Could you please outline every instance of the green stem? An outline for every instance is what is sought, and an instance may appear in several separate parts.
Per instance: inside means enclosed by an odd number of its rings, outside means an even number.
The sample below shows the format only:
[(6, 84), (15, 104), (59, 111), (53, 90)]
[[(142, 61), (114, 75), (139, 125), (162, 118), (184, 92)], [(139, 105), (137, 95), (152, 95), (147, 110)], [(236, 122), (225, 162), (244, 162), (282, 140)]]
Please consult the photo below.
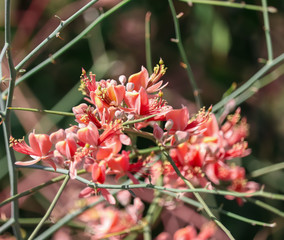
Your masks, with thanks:
[(62, 30), (69, 24), (78, 17), (85, 11), (95, 3), (99, 0), (92, 0), (67, 19), (65, 20), (60, 20), (60, 23), (58, 27), (44, 40), (34, 49), (14, 68), (18, 71), (28, 60), (30, 60), (32, 56), (33, 56), (44, 46), (51, 40), (56, 37), (58, 37), (58, 33), (59, 35), (61, 30)]
[(237, 97), (248, 89), (257, 81), (267, 72), (274, 66), (283, 61), (284, 59), (284, 53), (281, 54), (281, 55), (271, 61), (270, 64), (267, 64), (263, 67), (256, 73), (247, 81), (241, 86), (228, 96), (224, 98), (213, 106), (212, 111), (215, 112), (219, 110), (223, 107), (231, 100)]
[(151, 41), (150, 37), (151, 33), (151, 26), (150, 22), (151, 18), (151, 12), (147, 12), (145, 18), (145, 42), (146, 58), (146, 62), (147, 68), (149, 73), (152, 73), (153, 69), (151, 53)]
[(284, 74), (284, 64), (281, 65), (273, 71), (268, 74), (257, 81), (249, 88), (244, 92), (237, 97), (235, 99), (235, 105), (237, 106), (248, 99), (256, 93), (260, 89), (274, 81)]
[(248, 198), (247, 201), (252, 203), (256, 205), (273, 213), (278, 215), (279, 216), (284, 217), (284, 212), (283, 212), (278, 209), (274, 207), (269, 204), (263, 202), (259, 200), (251, 198)]
[[(13, 96), (16, 78), (16, 73), (13, 62), (11, 51), (11, 30), (10, 19), (11, 5), (10, 0), (5, 0), (5, 40), (6, 56), (8, 61), (8, 65), (10, 73), (10, 78), (8, 90), (8, 95), (6, 103), (6, 107), (7, 108), (3, 109), (5, 117), (3, 124), (4, 139), (6, 152), (7, 156), (7, 161), (9, 174), (10, 186), (10, 190), (11, 196), (17, 195), (17, 177), (14, 165), (15, 159), (13, 150), (9, 146), (9, 140), (11, 135), (10, 118), (11, 113), (9, 109), (6, 109), (9, 107), (12, 105)], [(14, 200), (11, 205), (11, 217), (14, 221), (13, 226), (13, 232), (17, 239), (22, 239), (19, 222), (18, 223), (19, 216), (19, 212), (18, 201)]]
[[(1, 85), (4, 78), (2, 70), (2, 63), (7, 50), (9, 46), (9, 44), (7, 43), (5, 43), (0, 54), (0, 83)], [(2, 90), (0, 86), (0, 111), (2, 111), (3, 113), (3, 115), (1, 115), (3, 118), (4, 113), (5, 105), (4, 100), (2, 94)]]
[(15, 220), (14, 218), (10, 218), (8, 221), (3, 224), (0, 228), (0, 234), (3, 233), (3, 232), (14, 224)]
[[(250, 193), (245, 193), (228, 191), (220, 190), (214, 189), (216, 190), (211, 190), (204, 188), (196, 188), (184, 189), (168, 188), (147, 183), (135, 184), (128, 185), (124, 184), (119, 185), (105, 184), (97, 184), (93, 182), (83, 178), (79, 176), (77, 176), (75, 179), (91, 187), (98, 188), (124, 190), (129, 190), (133, 189), (144, 188), (153, 189), (166, 192), (181, 193), (205, 193), (219, 195), (224, 195), (222, 196), (228, 195), (236, 197), (243, 197), (247, 199), (254, 197), (262, 197), (271, 199), (284, 201), (284, 195), (261, 191), (257, 191)], [(25, 168), (38, 169), (46, 171), (54, 172), (66, 175), (68, 174), (68, 170), (62, 169), (57, 169), (56, 171), (51, 167), (47, 167), (39, 165), (33, 165), (29, 166), (20, 166), (20, 168)], [(78, 171), (78, 175), (86, 171), (83, 170)], [(1, 204), (0, 206), (2, 206), (2, 202)]]
[[(73, 219), (87, 210), (93, 207), (101, 202), (105, 201), (105, 199), (101, 197), (97, 201), (90, 204), (84, 207), (74, 211), (72, 213), (68, 214), (62, 218), (55, 224), (49, 228), (35, 239), (35, 240), (39, 240), (46, 239), (52, 234), (56, 231), (61, 227), (65, 225)], [(115, 190), (110, 194), (114, 195), (120, 190)], [(132, 181), (128, 180), (124, 182), (124, 184), (128, 184)], [(78, 176), (77, 177), (78, 179)]]
[[(20, 198), (31, 194), (38, 191), (43, 188), (50, 185), (63, 180), (66, 177), (64, 176), (68, 173), (67, 171), (65, 175), (63, 175), (59, 176), (52, 179), (35, 187), (23, 192), (17, 194), (5, 200), (0, 203), (0, 207), (1, 207), (9, 203), (15, 199), (19, 199)], [(76, 173), (79, 175), (87, 172), (84, 170), (80, 170)]]
[[(215, 209), (222, 214), (234, 219), (244, 222), (248, 223), (254, 226), (257, 225), (267, 227), (274, 227), (275, 225), (275, 223), (267, 223), (252, 219), (247, 218), (231, 212), (226, 211), (220, 208), (211, 207), (209, 208)], [(178, 200), (179, 199), (184, 202), (189, 204), (199, 209), (202, 208), (202, 205), (198, 202), (190, 198), (183, 196), (179, 196)], [(165, 192), (165, 194), (175, 197), (177, 197), (178, 196), (174, 193), (169, 192)]]
[(149, 139), (150, 140), (154, 142), (156, 141), (156, 140), (153, 135), (153, 134), (143, 131), (137, 130), (134, 128), (125, 128), (122, 130), (126, 133), (130, 133), (134, 135)]
[[(152, 235), (151, 232), (151, 226), (153, 226), (160, 215), (162, 208), (159, 203), (160, 203), (161, 199), (162, 192), (156, 190), (154, 193), (154, 198), (151, 203), (151, 204), (148, 209), (147, 213), (144, 219), (145, 220), (145, 224), (143, 228), (143, 232), (144, 240), (150, 240)], [(163, 180), (162, 176), (160, 176), (157, 182), (157, 183), (159, 186), (163, 184)]]
[(7, 108), (11, 110), (26, 111), (34, 112), (43, 113), (52, 114), (64, 116), (70, 116), (74, 117), (74, 114), (72, 113), (58, 111), (46, 110), (37, 109), (31, 108), (15, 107), (9, 107)]
[(269, 19), (268, 15), (267, 2), (266, 0), (262, 0), (263, 11), (264, 27), (265, 34), (267, 47), (268, 56), (268, 60), (267, 64), (270, 64), (272, 62), (273, 58), (272, 42), (271, 41), (270, 30)]
[(144, 121), (157, 116), (157, 114), (152, 114), (154, 115), (149, 115), (149, 116), (133, 120), (131, 120), (127, 121), (122, 124), (124, 126), (133, 124), (141, 122), (145, 122)]
[(198, 110), (202, 105), (201, 97), (200, 96), (200, 92), (198, 88), (190, 65), (186, 55), (184, 47), (182, 43), (180, 29), (178, 20), (177, 16), (172, 0), (168, 0), (170, 9), (172, 14), (174, 25), (176, 37), (175, 41), (174, 41), (177, 45), (186, 71), (189, 78), (189, 80), (190, 84), (193, 89), (193, 93)]
[(279, 163), (267, 166), (268, 167), (263, 167), (263, 168), (252, 171), (250, 174), (251, 177), (255, 178), (269, 173), (283, 169), (284, 169), (284, 163), (282, 162), (283, 163)]
[[(245, 9), (249, 10), (260, 11), (262, 12), (264, 9), (264, 7), (255, 5), (247, 4), (243, 2), (239, 3), (236, 3), (232, 1), (223, 1), (205, 0), (179, 0), (181, 1), (189, 3), (204, 4), (219, 6), (236, 8)], [(274, 13), (278, 11), (273, 7), (269, 7), (265, 9), (265, 10), (271, 13)]]
[(49, 217), (61, 195), (68, 182), (70, 178), (69, 173), (67, 176), (66, 174), (64, 181), (61, 186), (53, 200), (51, 204), (46, 213), (37, 226), (32, 233), (28, 239), (29, 240), (35, 239), (34, 238), (40, 229), (42, 227), (44, 223)]
[[(74, 45), (80, 40), (84, 38), (94, 27), (100, 23), (106, 18), (108, 17), (115, 12), (120, 8), (124, 6), (132, 0), (126, 0), (121, 2), (106, 12), (102, 14), (87, 27), (78, 35), (71, 41), (64, 46), (59, 50), (56, 52), (49, 58), (42, 62), (32, 69), (25, 74), (17, 80), (16, 85), (25, 80), (40, 70), (47, 65), (51, 63), (57, 58), (67, 51), (70, 48)], [(6, 94), (6, 91), (3, 91), (4, 94)]]
[[(42, 218), (19, 218), (19, 223), (22, 225), (26, 225), (24, 226), (31, 225), (38, 225)], [(70, 222), (67, 224), (70, 228), (71, 227), (82, 229), (85, 229), (86, 225), (81, 223), (82, 222), (76, 222), (72, 221), (74, 222)], [(52, 221), (48, 220), (44, 222), (44, 225), (52, 225), (55, 223)], [(0, 224), (3, 223), (5, 224), (11, 220), (10, 218), (8, 221), (4, 221), (0, 219)]]

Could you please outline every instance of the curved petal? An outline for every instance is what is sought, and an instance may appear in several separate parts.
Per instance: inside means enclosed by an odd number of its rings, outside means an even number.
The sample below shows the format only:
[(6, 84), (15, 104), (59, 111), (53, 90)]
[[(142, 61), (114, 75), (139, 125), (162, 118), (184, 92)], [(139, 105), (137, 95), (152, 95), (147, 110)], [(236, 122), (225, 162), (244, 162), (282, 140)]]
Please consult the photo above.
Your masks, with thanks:
[(23, 162), (18, 161), (14, 163), (17, 165), (24, 166), (27, 166), (35, 164), (41, 160), (40, 156), (38, 159), (37, 157), (37, 159)]
[(141, 69), (141, 71), (137, 73), (132, 75), (129, 77), (128, 82), (130, 82), (134, 83), (134, 90), (137, 91), (142, 87), (145, 89), (147, 86), (147, 82), (149, 78), (149, 75), (147, 69), (142, 66)]

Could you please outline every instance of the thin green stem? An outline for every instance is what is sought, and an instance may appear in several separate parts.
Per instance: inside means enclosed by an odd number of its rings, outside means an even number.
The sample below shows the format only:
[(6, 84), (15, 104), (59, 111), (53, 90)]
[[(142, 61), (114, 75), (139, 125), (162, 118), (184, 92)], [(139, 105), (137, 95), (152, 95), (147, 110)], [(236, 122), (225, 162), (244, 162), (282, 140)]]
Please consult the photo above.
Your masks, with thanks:
[(150, 40), (151, 32), (151, 21), (150, 23), (151, 17), (151, 12), (147, 12), (145, 18), (145, 40), (146, 64), (147, 68), (149, 73), (152, 73), (153, 69), (152, 61), (151, 50), (151, 38)]
[(53, 200), (50, 206), (44, 216), (39, 223), (32, 233), (28, 239), (29, 240), (35, 239), (34, 238), (40, 229), (43, 225), (46, 220), (47, 220), (54, 208), (62, 193), (68, 182), (70, 178), (69, 173), (67, 176), (66, 174), (64, 181), (61, 186)]
[(13, 110), (22, 111), (26, 111), (42, 113), (53, 114), (55, 115), (68, 116), (74, 117), (74, 114), (72, 113), (58, 111), (46, 110), (37, 109), (31, 108), (15, 107), (8, 107), (8, 109)]
[[(231, 1), (223, 1), (205, 0), (179, 0), (181, 1), (189, 3), (189, 4), (194, 3), (199, 4), (203, 4), (219, 6), (236, 8), (243, 9), (251, 10), (256, 11), (261, 11), (261, 12), (265, 9), (261, 6), (247, 4), (244, 2), (238, 3)], [(278, 11), (273, 7), (268, 7), (266, 10), (271, 13), (274, 13)]]
[[(216, 190), (218, 189), (211, 190), (204, 188), (197, 188), (183, 189), (169, 188), (155, 185), (147, 183), (135, 184), (128, 185), (124, 184), (119, 185), (105, 184), (98, 184), (83, 178), (77, 175), (75, 179), (91, 187), (95, 188), (114, 189), (127, 190), (143, 188), (153, 189), (166, 192), (181, 193), (204, 193), (227, 196), (226, 195), (237, 197), (247, 198), (256, 197), (260, 197), (284, 201), (284, 195), (271, 193), (272, 192), (257, 191), (250, 193), (235, 192), (222, 190)], [(23, 168), (38, 169), (51, 172), (60, 173), (65, 175), (68, 174), (68, 170), (62, 169), (57, 169), (56, 171), (51, 167), (47, 167), (39, 165), (33, 165), (29, 166), (21, 166), (18, 168)], [(78, 175), (85, 172), (84, 170), (78, 171)], [(55, 181), (53, 179), (49, 181)], [(5, 200), (6, 201), (9, 199)]]
[(241, 86), (228, 96), (224, 98), (213, 106), (212, 111), (215, 112), (219, 110), (225, 106), (229, 101), (237, 97), (248, 89), (257, 81), (267, 72), (274, 66), (283, 61), (284, 59), (284, 53), (281, 54), (281, 55), (276, 58), (272, 60), (270, 64), (267, 64), (263, 67), (257, 72), (247, 81)]
[(263, 11), (264, 27), (265, 34), (267, 47), (268, 56), (268, 60), (267, 64), (270, 64), (272, 62), (273, 58), (273, 52), (271, 39), (270, 32), (269, 16), (268, 15), (267, 2), (266, 0), (262, 0)]
[[(198, 202), (192, 199), (178, 195), (181, 193), (186, 192), (200, 192), (212, 194), (231, 195), (237, 197), (247, 197), (246, 200), (250, 201), (252, 198), (248, 197), (247, 194), (241, 193), (223, 191), (209, 190), (203, 188), (199, 189), (181, 189), (167, 188), (160, 186), (156, 186), (152, 184), (133, 184), (129, 185), (130, 182), (128, 181), (120, 185), (95, 184), (92, 182), (78, 176), (75, 179), (91, 187), (111, 189), (114, 190), (113, 194), (121, 190), (127, 190), (139, 188), (146, 188), (159, 190), (165, 194), (176, 197), (189, 204), (198, 208), (203, 208), (203, 206)], [(94, 205), (92, 205), (74, 212), (74, 214), (68, 215), (62, 219), (48, 230), (44, 235), (40, 235), (39, 237), (47, 237), (48, 236), (74, 218)], [(216, 209), (221, 213), (237, 220), (249, 223), (253, 225), (257, 225), (271, 227), (275, 225), (274, 223), (267, 223), (247, 218), (221, 209)], [(54, 172), (53, 168), (46, 167), (38, 165), (31, 166), (27, 166), (27, 168), (32, 168), (39, 169), (47, 171)], [(64, 169), (57, 169), (56, 173), (68, 174), (68, 171)], [(255, 192), (256, 196), (262, 196), (263, 192), (259, 191), (260, 192)], [(269, 210), (279, 215), (279, 211), (275, 210), (268, 209)], [(266, 193), (265, 196), (268, 197), (274, 195), (270, 193)], [(261, 206), (258, 199), (256, 204)], [(263, 208), (267, 209), (267, 205)], [(100, 202), (103, 200), (102, 198)], [(38, 238), (36, 239), (42, 239)]]
[[(124, 6), (132, 0), (126, 0), (121, 2), (106, 12), (101, 14), (101, 15), (88, 26), (79, 34), (72, 40), (56, 52), (49, 58), (42, 62), (32, 69), (25, 74), (17, 80), (16, 85), (30, 77), (39, 71), (47, 65), (51, 63), (57, 58), (67, 51), (70, 48), (74, 45), (80, 40), (84, 38), (93, 28), (115, 12), (119, 9)], [(4, 95), (7, 91), (3, 91)]]
[[(38, 225), (41, 220), (41, 218), (19, 218), (19, 223), (22, 225), (26, 225), (24, 226), (31, 225)], [(67, 223), (67, 226), (75, 228), (84, 229), (85, 229), (86, 225), (79, 222), (76, 222), (75, 221)], [(48, 220), (44, 222), (44, 225), (52, 225), (55, 223), (52, 221)], [(3, 223), (5, 224), (11, 220), (10, 218), (8, 221), (1, 220), (0, 218), (0, 224)]]
[[(6, 152), (10, 183), (10, 195), (13, 196), (17, 194), (17, 177), (14, 165), (15, 159), (14, 152), (9, 146), (9, 140), (11, 135), (10, 120), (10, 110), (6, 108), (10, 107), (12, 103), (13, 96), (16, 78), (16, 73), (13, 62), (11, 51), (11, 29), (10, 20), (11, 4), (10, 0), (5, 0), (5, 41), (6, 55), (8, 62), (8, 66), (10, 73), (10, 78), (8, 90), (8, 95), (6, 103), (6, 106), (2, 106), (6, 109), (3, 109), (5, 117), (3, 124), (4, 139)], [(11, 205), (11, 218), (14, 219), (13, 228), (13, 232), (17, 239), (22, 239), (19, 223), (18, 221), (19, 217), (19, 212), (18, 201), (14, 200)]]
[(269, 204), (263, 202), (259, 200), (252, 198), (248, 198), (247, 201), (252, 203), (264, 209), (266, 209), (266, 210), (278, 215), (279, 216), (284, 217), (284, 212), (283, 212), (278, 209), (274, 207)]
[(22, 68), (25, 63), (29, 60), (44, 46), (51, 40), (54, 38), (59, 36), (60, 32), (61, 31), (69, 24), (78, 17), (85, 11), (95, 3), (99, 0), (92, 0), (67, 19), (65, 20), (60, 20), (60, 23), (58, 27), (44, 40), (34, 49), (14, 68), (18, 71), (21, 67)]
[[(214, 209), (222, 214), (239, 221), (245, 222), (254, 226), (257, 225), (267, 227), (273, 227), (277, 224), (273, 223), (269, 223), (263, 222), (256, 220), (247, 218), (231, 212), (224, 210), (220, 208), (212, 207), (209, 208)], [(202, 205), (198, 202), (190, 198), (183, 196), (178, 196), (178, 198), (178, 199), (195, 207), (199, 209), (203, 208), (202, 207)], [(175, 193), (169, 192), (163, 192), (166, 194), (175, 197), (177, 197), (177, 195)]]
[(284, 169), (284, 163), (282, 162), (283, 163), (279, 163), (267, 166), (268, 167), (263, 167), (263, 168), (252, 171), (250, 174), (251, 177), (255, 178), (269, 173), (281, 170), (282, 169)]
[(168, 0), (170, 9), (172, 14), (174, 25), (176, 37), (174, 40), (174, 41), (177, 45), (183, 62), (182, 65), (185, 69), (189, 78), (189, 80), (190, 84), (193, 89), (193, 93), (198, 110), (202, 105), (201, 96), (200, 97), (200, 92), (197, 85), (190, 65), (186, 55), (184, 47), (182, 43), (181, 37), (180, 28), (178, 20), (176, 11), (173, 4), (172, 0)]
[[(43, 188), (50, 185), (63, 180), (64, 179), (66, 174), (54, 178), (46, 182), (36, 186), (36, 187), (30, 189), (23, 192), (17, 194), (5, 200), (0, 203), (0, 207), (1, 207), (9, 203), (15, 199), (19, 199), (20, 198), (31, 194), (38, 191)], [(87, 172), (84, 170), (80, 170), (76, 173), (79, 175)]]
[[(3, 76), (2, 67), (2, 63), (7, 50), (9, 46), (9, 44), (7, 43), (5, 43), (0, 54), (0, 85), (4, 82), (1, 81), (3, 81), (5, 77)], [(2, 90), (0, 86), (0, 110), (0, 111), (4, 111), (5, 107), (5, 105), (4, 100), (2, 94)]]
[[(160, 203), (162, 192), (156, 190), (154, 193), (154, 197), (149, 207), (146, 215), (144, 219), (145, 220), (145, 224), (143, 228), (143, 233), (144, 239), (150, 240), (152, 239), (151, 236), (152, 236), (151, 232), (151, 226), (153, 226), (160, 215), (162, 208), (159, 203)], [(163, 183), (163, 178), (164, 177), (160, 176), (157, 182), (158, 186), (162, 185)]]
[(127, 125), (136, 124), (134, 123), (144, 122), (144, 121), (157, 116), (157, 114), (152, 114), (154, 115), (150, 115), (146, 117), (140, 118), (135, 120), (131, 120), (127, 121), (122, 124), (123, 126)]
[(138, 136), (149, 139), (150, 140), (154, 142), (155, 142), (155, 138), (154, 138), (153, 134), (146, 132), (138, 130), (134, 129), (136, 128), (132, 128), (128, 127), (130, 128), (124, 128), (124, 132), (126, 133), (130, 133), (135, 135)]
[(14, 218), (10, 218), (8, 221), (3, 224), (0, 228), (0, 235), (2, 233), (14, 224), (15, 220)]
[[(62, 218), (55, 224), (49, 228), (35, 239), (35, 240), (39, 240), (46, 239), (52, 234), (56, 231), (61, 227), (65, 225), (70, 221), (87, 210), (102, 202), (106, 200), (102, 197), (96, 201), (84, 207), (74, 211), (72, 213), (68, 214)], [(112, 195), (116, 194), (119, 190), (115, 190), (111, 192)], [(124, 182), (124, 184), (128, 184), (132, 181), (128, 180)], [(78, 179), (78, 176), (77, 177)]]
[(252, 96), (262, 88), (267, 85), (276, 80), (281, 76), (284, 74), (284, 64), (281, 65), (273, 71), (256, 81), (253, 85), (244, 92), (237, 97), (235, 99), (235, 105), (237, 106), (248, 99)]

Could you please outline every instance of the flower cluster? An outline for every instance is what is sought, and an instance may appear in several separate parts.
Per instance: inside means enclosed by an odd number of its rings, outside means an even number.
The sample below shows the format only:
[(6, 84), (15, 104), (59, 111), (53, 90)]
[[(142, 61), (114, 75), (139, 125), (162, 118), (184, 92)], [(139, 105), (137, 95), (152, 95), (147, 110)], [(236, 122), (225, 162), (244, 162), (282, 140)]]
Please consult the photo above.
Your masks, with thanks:
[[(15, 151), (32, 156), (33, 160), (24, 162), (15, 162), (19, 165), (31, 165), (40, 161), (50, 164), (55, 170), (57, 166), (69, 168), (71, 178), (76, 178), (77, 170), (82, 168), (91, 173), (92, 182), (102, 184), (106, 181), (107, 175), (114, 175), (117, 179), (123, 176), (127, 176), (135, 181), (132, 173), (139, 172), (148, 167), (150, 173), (154, 179), (162, 173), (165, 186), (176, 187), (174, 188), (184, 187), (184, 183), (178, 176), (171, 164), (153, 153), (146, 157), (140, 156), (137, 161), (130, 155), (131, 151), (126, 151), (123, 145), (128, 146), (135, 152), (125, 128), (126, 124), (131, 134), (141, 132), (141, 129), (149, 125), (153, 127), (153, 134), (148, 133), (157, 144), (165, 149), (169, 149), (169, 153), (182, 175), (196, 185), (206, 186), (210, 183), (218, 185), (222, 182), (227, 182), (227, 188), (234, 191), (243, 192), (255, 191), (257, 185), (246, 180), (244, 168), (229, 163), (231, 159), (248, 155), (250, 152), (244, 140), (248, 133), (248, 127), (245, 119), (240, 117), (240, 108), (233, 115), (229, 115), (225, 123), (220, 124), (209, 107), (208, 112), (203, 107), (195, 116), (191, 117), (186, 107), (175, 109), (167, 103), (163, 96), (162, 89), (168, 84), (163, 84), (161, 78), (167, 71), (161, 59), (151, 75), (143, 66), (140, 72), (131, 75), (128, 79), (124, 76), (120, 76), (118, 81), (112, 79), (96, 81), (95, 75), (90, 73), (88, 77), (84, 69), (82, 73), (80, 90), (85, 95), (85, 99), (89, 104), (84, 103), (72, 108), (77, 124), (65, 129), (61, 129), (48, 135), (32, 132), (29, 136), (29, 145), (23, 140), (17, 140), (11, 137), (10, 142)], [(80, 196), (88, 196), (100, 191), (109, 202), (114, 203), (114, 198), (104, 189), (95, 189), (88, 187), (81, 192)], [(150, 166), (149, 160), (161, 158)]]
[[(129, 228), (130, 229), (141, 223), (142, 215), (144, 209), (144, 205), (142, 201), (137, 197), (133, 199), (133, 203), (131, 203), (131, 194), (127, 191), (120, 191), (117, 195), (118, 200), (120, 204), (125, 208), (123, 209), (118, 209), (111, 205), (109, 206), (104, 202), (86, 211), (78, 217), (78, 221), (79, 220), (87, 224), (87, 232), (91, 237), (92, 240), (101, 239), (112, 239), (110, 240), (120, 239), (129, 232)], [(84, 204), (89, 204), (97, 200), (97, 197), (91, 197), (93, 198), (88, 198)]]

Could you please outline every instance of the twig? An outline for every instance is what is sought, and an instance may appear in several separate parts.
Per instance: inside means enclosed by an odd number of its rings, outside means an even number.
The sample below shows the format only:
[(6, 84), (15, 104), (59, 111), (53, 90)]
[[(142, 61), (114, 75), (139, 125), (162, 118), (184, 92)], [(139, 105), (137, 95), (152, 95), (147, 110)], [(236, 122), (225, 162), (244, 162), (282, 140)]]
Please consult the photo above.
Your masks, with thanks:
[[(245, 2), (238, 3), (231, 1), (223, 1), (205, 0), (179, 0), (185, 2), (186, 2), (190, 4), (194, 3), (199, 4), (205, 4), (219, 6), (236, 8), (243, 9), (258, 11), (260, 11), (262, 12), (264, 8), (260, 6), (248, 4), (244, 3)], [(273, 7), (268, 7), (266, 10), (271, 13), (273, 13), (278, 12), (276, 11), (278, 10)]]
[[(127, 190), (143, 188), (153, 189), (166, 192), (181, 193), (204, 193), (227, 196), (226, 195), (245, 198), (247, 199), (253, 197), (260, 197), (284, 201), (284, 194), (277, 194), (269, 192), (264, 192), (263, 190), (257, 191), (250, 193), (235, 192), (215, 189), (211, 190), (204, 188), (197, 188), (183, 189), (169, 188), (155, 185), (147, 183), (135, 184), (128, 185), (124, 184), (115, 185), (111, 184), (98, 184), (83, 178), (78, 175), (75, 179), (91, 187), (98, 188)], [(29, 166), (19, 166), (19, 168), (23, 168), (38, 169), (46, 171), (64, 174), (68, 174), (68, 170), (62, 169), (57, 169), (56, 171), (51, 167), (47, 167), (39, 165), (31, 165)]]
[(274, 207), (269, 204), (263, 202), (259, 200), (252, 198), (248, 198), (247, 201), (252, 203), (256, 205), (273, 213), (278, 215), (279, 216), (284, 217), (284, 212), (283, 212), (278, 209)]
[(145, 18), (145, 41), (146, 59), (146, 63), (148, 71), (150, 74), (153, 70), (152, 60), (151, 53), (151, 41), (150, 37), (151, 31), (151, 21), (150, 23), (151, 17), (151, 12), (147, 12)]
[(99, 0), (92, 0), (67, 19), (65, 20), (61, 20), (61, 21), (58, 27), (44, 40), (34, 49), (14, 68), (18, 71), (33, 55), (34, 55), (44, 46), (51, 40), (56, 37), (57, 37), (61, 30), (62, 30), (69, 24), (78, 17), (85, 11), (95, 3)]
[(70, 178), (69, 173), (67, 176), (66, 174), (64, 181), (61, 186), (53, 200), (50, 206), (45, 214), (37, 226), (32, 233), (28, 239), (29, 240), (35, 239), (34, 238), (44, 223), (49, 217), (61, 195), (68, 182)]
[(181, 37), (179, 24), (176, 11), (175, 10), (172, 0), (168, 0), (170, 9), (172, 14), (174, 25), (175, 30), (176, 38), (174, 42), (177, 44), (183, 63), (183, 65), (188, 75), (190, 84), (193, 89), (193, 93), (198, 110), (202, 105), (201, 97), (200, 96), (200, 92), (197, 85), (190, 65), (186, 55), (184, 47), (182, 43)]
[(237, 106), (248, 99), (252, 96), (260, 89), (274, 81), (284, 74), (284, 64), (281, 65), (273, 71), (256, 81), (253, 85), (241, 94), (235, 98), (235, 105)]
[(284, 53), (281, 54), (281, 55), (276, 58), (272, 60), (270, 64), (267, 64), (263, 67), (257, 72), (247, 81), (241, 86), (228, 96), (224, 98), (213, 106), (212, 111), (215, 112), (216, 112), (226, 105), (229, 101), (235, 98), (239, 95), (246, 91), (248, 89), (267, 72), (274, 66), (283, 61), (284, 59)]
[(8, 107), (8, 109), (13, 110), (22, 111), (26, 111), (42, 113), (52, 114), (64, 116), (70, 116), (74, 117), (74, 114), (72, 113), (58, 111), (48, 110), (44, 110), (31, 108), (17, 107)]
[[(78, 35), (72, 40), (56, 52), (49, 58), (39, 64), (21, 77), (17, 79), (16, 85), (25, 80), (40, 70), (47, 65), (51, 63), (57, 58), (67, 51), (70, 48), (74, 45), (80, 40), (84, 38), (92, 29), (106, 18), (108, 17), (115, 12), (120, 8), (124, 6), (132, 0), (126, 0), (121, 2), (106, 12), (102, 14), (87, 27)], [(3, 94), (6, 94), (6, 91), (3, 91)]]
[[(54, 178), (35, 187), (25, 191), (17, 194), (5, 200), (0, 203), (0, 207), (1, 207), (9, 203), (15, 199), (19, 199), (20, 198), (31, 194), (38, 191), (43, 188), (50, 185), (63, 180), (64, 179), (66, 174)], [(85, 171), (87, 170), (80, 170), (76, 173), (79, 175), (87, 172)]]
[[(10, 17), (11, 5), (10, 0), (6, 0), (5, 3), (5, 44), (6, 54), (8, 62), (8, 65), (10, 73), (10, 78), (8, 90), (8, 97), (6, 103), (6, 107), (4, 106), (5, 109), (3, 109), (5, 117), (3, 123), (3, 127), (5, 147), (7, 156), (7, 161), (9, 174), (10, 184), (10, 192), (12, 196), (17, 194), (17, 177), (14, 165), (15, 159), (14, 152), (9, 146), (9, 141), (11, 133), (10, 122), (11, 111), (7, 108), (11, 106), (12, 102), (15, 84), (16, 78), (16, 73), (13, 62), (11, 51), (11, 32)], [(14, 221), (13, 226), (13, 232), (17, 239), (22, 239), (19, 223), (18, 221), (19, 215), (18, 201), (14, 200), (11, 205), (11, 217)]]
[[(274, 227), (275, 225), (275, 223), (269, 223), (263, 222), (256, 220), (247, 218), (231, 212), (224, 210), (220, 208), (212, 207), (210, 205), (210, 208), (221, 213), (222, 214), (234, 219), (244, 222), (248, 223), (254, 226), (256, 225), (268, 227)], [(200, 209), (202, 206), (200, 203), (190, 198), (183, 196), (179, 196), (178, 199), (195, 207)], [(169, 192), (165, 192), (165, 194), (175, 197), (177, 197), (178, 196), (174, 193)]]
[(9, 220), (0, 227), (0, 234), (10, 227), (14, 224), (15, 220), (14, 218), (10, 218)]
[(272, 42), (271, 41), (270, 30), (269, 19), (267, 6), (267, 2), (266, 0), (262, 0), (263, 11), (264, 27), (265, 34), (267, 47), (268, 56), (268, 60), (267, 64), (270, 64), (272, 62), (273, 58)]
[(273, 172), (278, 171), (284, 168), (284, 163), (282, 162), (280, 163), (279, 163), (267, 166), (268, 167), (264, 167), (260, 169), (255, 170), (250, 173), (250, 176), (254, 178), (267, 174)]

